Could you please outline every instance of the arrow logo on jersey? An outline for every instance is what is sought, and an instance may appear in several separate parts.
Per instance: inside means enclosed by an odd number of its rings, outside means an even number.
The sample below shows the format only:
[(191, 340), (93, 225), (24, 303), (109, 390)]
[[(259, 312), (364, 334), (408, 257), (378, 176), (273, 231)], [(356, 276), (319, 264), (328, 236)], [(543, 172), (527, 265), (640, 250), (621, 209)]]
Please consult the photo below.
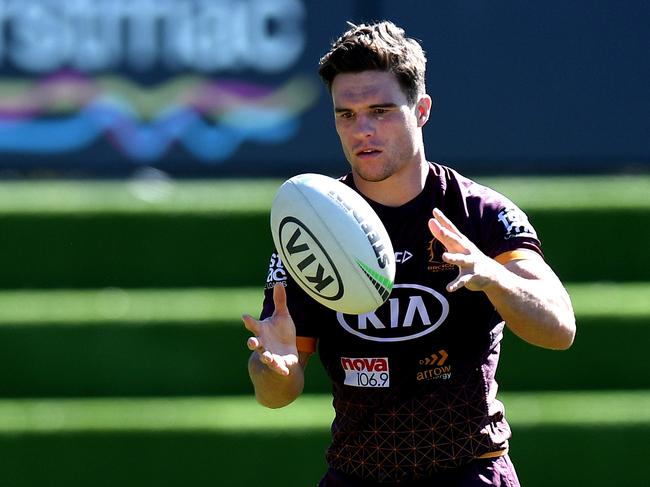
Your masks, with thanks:
[(434, 353), (430, 356), (420, 360), (420, 365), (434, 365), (443, 366), (449, 356), (445, 350), (440, 350), (436, 353)]

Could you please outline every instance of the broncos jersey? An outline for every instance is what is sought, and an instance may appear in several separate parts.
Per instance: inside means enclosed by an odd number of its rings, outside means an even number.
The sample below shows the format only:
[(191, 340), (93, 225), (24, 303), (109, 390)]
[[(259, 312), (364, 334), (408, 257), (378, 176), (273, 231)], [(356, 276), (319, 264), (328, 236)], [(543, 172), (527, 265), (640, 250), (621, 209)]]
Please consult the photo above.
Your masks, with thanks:
[[(497, 400), (496, 374), (504, 323), (484, 293), (461, 289), (450, 294), (445, 286), (457, 276), (459, 269), (442, 261), (443, 246), (432, 235), (427, 225), (434, 208), (438, 208), (484, 253), (502, 263), (525, 256), (530, 251), (541, 254), (540, 243), (525, 214), (504, 196), (439, 164), (430, 164), (425, 187), (419, 195), (401, 207), (388, 207), (369, 200), (390, 235), (397, 265), (395, 283), (388, 300), (375, 311), (360, 315), (342, 314), (324, 307), (305, 294), (286, 272), (277, 254), (272, 255), (262, 315), (263, 319), (273, 313), (272, 286), (279, 283), (286, 286), (288, 306), (296, 327), (299, 351), (316, 351), (332, 383), (335, 418), (332, 425), (332, 442), (327, 453), (329, 467), (369, 481), (386, 482), (417, 480), (446, 469), (458, 467), (474, 459), (502, 455), (507, 451), (510, 434), (502, 403)], [(349, 173), (341, 181), (356, 189)]]

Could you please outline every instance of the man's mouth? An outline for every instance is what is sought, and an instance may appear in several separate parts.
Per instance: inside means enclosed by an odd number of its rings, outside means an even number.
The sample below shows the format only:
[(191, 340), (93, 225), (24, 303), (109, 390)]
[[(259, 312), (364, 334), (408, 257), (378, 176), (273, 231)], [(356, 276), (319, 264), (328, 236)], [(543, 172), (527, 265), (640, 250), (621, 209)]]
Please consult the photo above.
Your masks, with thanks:
[(359, 157), (365, 157), (377, 155), (381, 153), (381, 151), (377, 149), (372, 148), (368, 148), (359, 151), (355, 154)]

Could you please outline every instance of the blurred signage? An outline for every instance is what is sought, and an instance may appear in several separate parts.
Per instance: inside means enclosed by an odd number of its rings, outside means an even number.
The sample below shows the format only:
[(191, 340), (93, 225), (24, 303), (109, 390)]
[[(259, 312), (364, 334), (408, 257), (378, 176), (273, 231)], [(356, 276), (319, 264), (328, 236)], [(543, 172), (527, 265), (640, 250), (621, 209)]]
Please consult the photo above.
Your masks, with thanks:
[(279, 176), (315, 171), (336, 175), (347, 169), (333, 125), (331, 101), (317, 75), (318, 60), (350, 20), (356, 23), (389, 17), (422, 42), (427, 55), (427, 85), (435, 105), (424, 132), (428, 158), (471, 172), (579, 172), (650, 169), (650, 97), (647, 90), (650, 66), (645, 60), (650, 39), (650, 1), (582, 0), (549, 3), (473, 0), (469, 2), (358, 0), (49, 0), (0, 0), (0, 176), (127, 176), (147, 166), (175, 176)]
[(88, 73), (123, 68), (144, 71), (159, 67), (175, 71), (190, 70), (207, 73), (237, 69), (250, 69), (261, 72), (278, 72), (291, 68), (304, 50), (306, 34), (302, 28), (306, 9), (299, 0), (69, 0), (63, 2), (53, 0), (2, 0), (0, 4), (0, 23), (6, 34), (0, 45), (0, 60), (28, 73), (50, 73), (58, 69), (69, 68)]
[[(173, 146), (182, 146), (188, 157), (211, 163), (229, 158), (248, 140), (270, 145), (286, 142), (296, 131), (300, 115), (314, 103), (320, 90), (316, 80), (293, 69), (306, 48), (305, 7), (300, 0), (66, 0), (0, 0), (0, 24), (3, 33), (0, 43), (0, 152), (22, 155), (56, 156), (86, 149), (102, 141), (109, 144), (101, 150), (114, 151), (116, 157), (142, 163), (154, 163), (165, 158)], [(88, 167), (97, 154), (86, 154)], [(282, 75), (273, 80), (270, 75)]]

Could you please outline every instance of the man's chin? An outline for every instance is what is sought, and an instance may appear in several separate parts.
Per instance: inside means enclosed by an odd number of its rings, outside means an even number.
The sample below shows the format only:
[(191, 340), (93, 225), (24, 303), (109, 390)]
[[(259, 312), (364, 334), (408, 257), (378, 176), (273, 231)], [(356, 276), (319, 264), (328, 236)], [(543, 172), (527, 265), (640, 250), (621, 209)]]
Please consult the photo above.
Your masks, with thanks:
[(384, 181), (389, 178), (393, 174), (385, 172), (376, 173), (369, 171), (361, 171), (352, 169), (356, 177), (364, 181), (364, 182), (368, 182), (375, 183)]

